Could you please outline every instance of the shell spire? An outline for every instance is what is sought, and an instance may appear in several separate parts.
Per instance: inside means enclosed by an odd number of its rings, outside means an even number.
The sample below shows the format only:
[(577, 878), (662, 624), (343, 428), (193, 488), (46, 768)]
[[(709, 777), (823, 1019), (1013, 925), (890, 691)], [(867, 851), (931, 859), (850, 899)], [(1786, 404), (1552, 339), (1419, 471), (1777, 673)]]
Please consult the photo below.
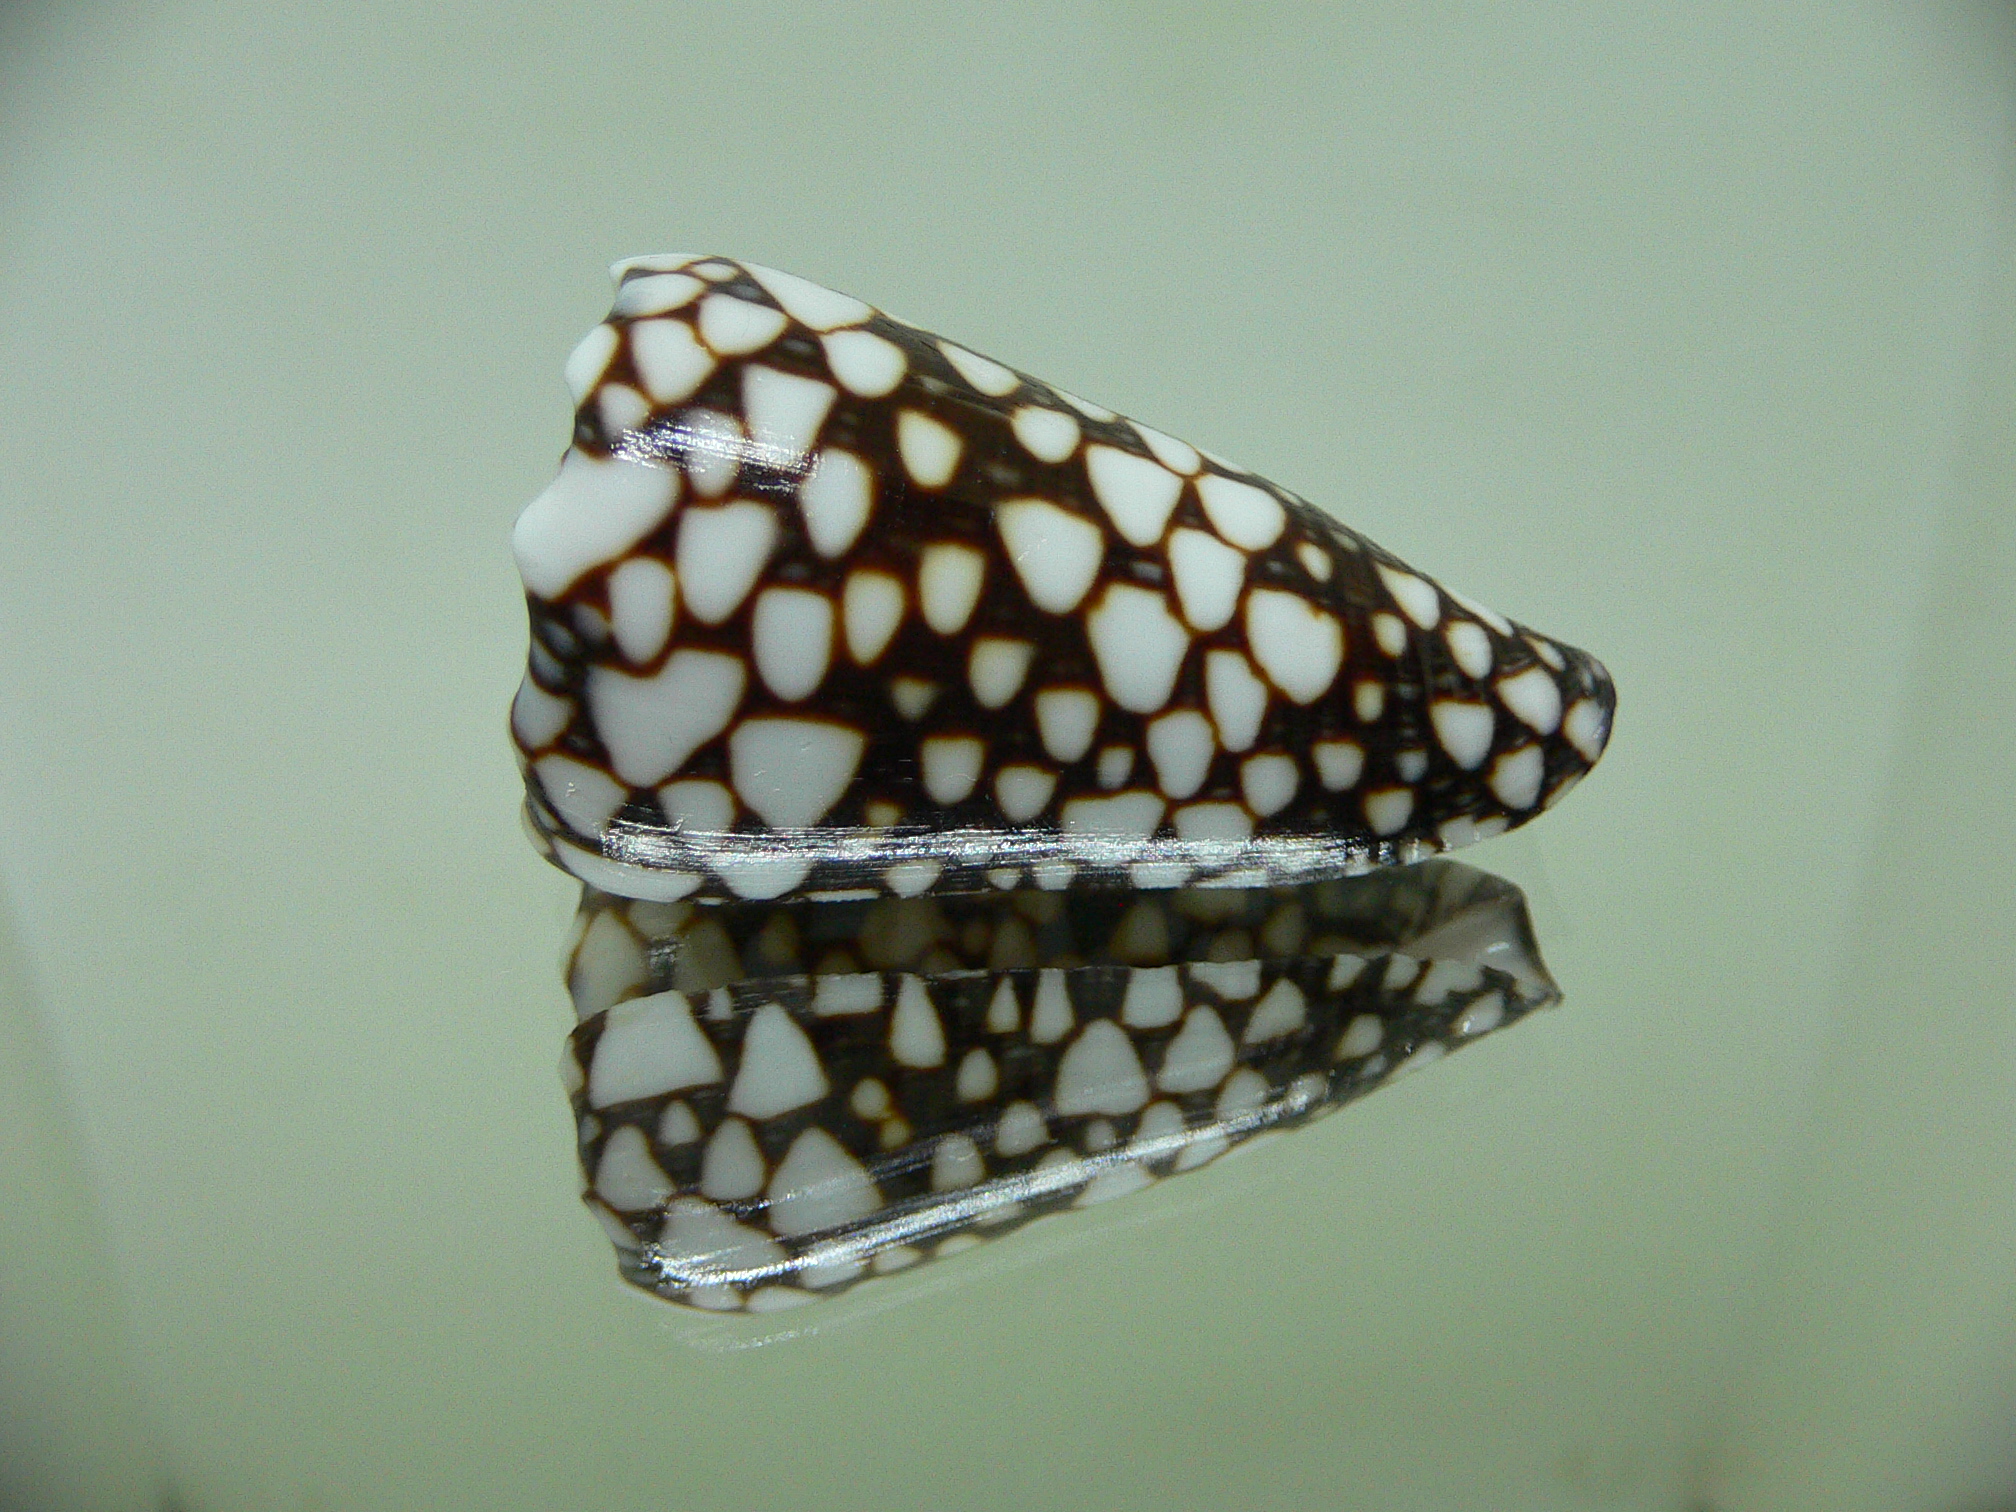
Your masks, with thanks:
[(1345, 875), (1454, 848), (1520, 824), (1560, 799), (1602, 754), (1616, 698), (1600, 662), (1454, 594), (1281, 486), (804, 279), (720, 257), (666, 256), (618, 263), (615, 306), (567, 361), (577, 423), (557, 479), (523, 511), (513, 535), (534, 629), (530, 664), (511, 714), (534, 839), (553, 861), (596, 888), (641, 900), (838, 897), (1066, 886), (1275, 885)]

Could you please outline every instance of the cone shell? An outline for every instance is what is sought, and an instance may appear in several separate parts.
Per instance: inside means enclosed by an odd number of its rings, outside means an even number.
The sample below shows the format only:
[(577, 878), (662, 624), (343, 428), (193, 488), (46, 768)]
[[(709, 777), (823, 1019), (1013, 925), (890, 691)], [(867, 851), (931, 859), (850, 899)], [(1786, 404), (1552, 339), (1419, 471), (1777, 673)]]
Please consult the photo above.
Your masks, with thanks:
[(577, 424), (557, 478), (521, 515), (513, 539), (532, 617), (533, 651), (512, 714), (535, 843), (593, 887), (640, 899), (902, 896), (1022, 887), (1256, 885), (1345, 875), (1455, 847), (1520, 824), (1560, 799), (1601, 755), (1615, 703), (1598, 661), (1462, 598), (1269, 480), (803, 279), (723, 258), (673, 256), (619, 264), (615, 307), (567, 362)]

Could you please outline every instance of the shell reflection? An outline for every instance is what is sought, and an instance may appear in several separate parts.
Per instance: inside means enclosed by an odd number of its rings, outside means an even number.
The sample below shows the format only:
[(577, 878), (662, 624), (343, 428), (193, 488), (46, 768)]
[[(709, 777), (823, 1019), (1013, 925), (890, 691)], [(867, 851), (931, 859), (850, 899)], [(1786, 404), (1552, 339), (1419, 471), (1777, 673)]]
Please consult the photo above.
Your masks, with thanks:
[(1296, 888), (1039, 893), (693, 907), (585, 891), (566, 963), (579, 1020), (562, 1067), (577, 1119), (588, 1206), (605, 1222), (626, 1280), (667, 1299), (713, 1310), (790, 1306), (967, 1246), (1048, 1213), (1096, 1204), (1203, 1165), (1254, 1133), (1311, 1119), (1558, 999), (1516, 887), (1471, 867), (1441, 860)]

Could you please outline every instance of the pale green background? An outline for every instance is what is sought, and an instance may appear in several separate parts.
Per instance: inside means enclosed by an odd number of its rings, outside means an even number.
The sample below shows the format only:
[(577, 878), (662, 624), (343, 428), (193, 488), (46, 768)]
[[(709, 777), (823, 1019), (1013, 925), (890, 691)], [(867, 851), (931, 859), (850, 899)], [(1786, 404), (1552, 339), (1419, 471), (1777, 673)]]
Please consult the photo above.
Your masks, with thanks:
[[(2016, 1498), (2016, 965), (2010, 741), (2016, 733), (2016, 32), (2000, 7), (1757, 5), (283, 5), (35, 6), (0, 20), (0, 1044), (0, 1504), (41, 1507), (232, 1509), (1319, 1509), (1980, 1512)], [(560, 359), (604, 307), (615, 256), (713, 249), (806, 273), (1272, 474), (1450, 583), (1604, 656), (1622, 691), (1615, 744), (1599, 773), (1543, 824), (1473, 854), (1529, 888), (1569, 1006), (1308, 1132), (1128, 1201), (791, 1320), (784, 1334), (695, 1320), (624, 1293), (576, 1187), (555, 1064), (568, 1016), (554, 964), (570, 891), (521, 841), (502, 722), (524, 636), (505, 534), (566, 440)]]

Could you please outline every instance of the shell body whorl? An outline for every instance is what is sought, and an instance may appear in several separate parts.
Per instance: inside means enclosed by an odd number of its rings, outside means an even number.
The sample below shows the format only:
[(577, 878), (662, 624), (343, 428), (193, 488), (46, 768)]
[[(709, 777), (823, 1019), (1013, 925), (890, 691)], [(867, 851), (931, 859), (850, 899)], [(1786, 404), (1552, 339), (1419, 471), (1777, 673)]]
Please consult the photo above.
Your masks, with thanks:
[(512, 720), (535, 838), (551, 858), (592, 886), (641, 899), (826, 897), (1076, 886), (1246, 885), (1317, 880), (1438, 853), (1520, 824), (1558, 800), (1595, 763), (1609, 735), (1615, 692), (1600, 662), (1465, 600), (1268, 480), (802, 279), (721, 258), (665, 257), (619, 264), (616, 306), (567, 363), (577, 403), (574, 438), (556, 479), (523, 513), (514, 534), (535, 640)]

